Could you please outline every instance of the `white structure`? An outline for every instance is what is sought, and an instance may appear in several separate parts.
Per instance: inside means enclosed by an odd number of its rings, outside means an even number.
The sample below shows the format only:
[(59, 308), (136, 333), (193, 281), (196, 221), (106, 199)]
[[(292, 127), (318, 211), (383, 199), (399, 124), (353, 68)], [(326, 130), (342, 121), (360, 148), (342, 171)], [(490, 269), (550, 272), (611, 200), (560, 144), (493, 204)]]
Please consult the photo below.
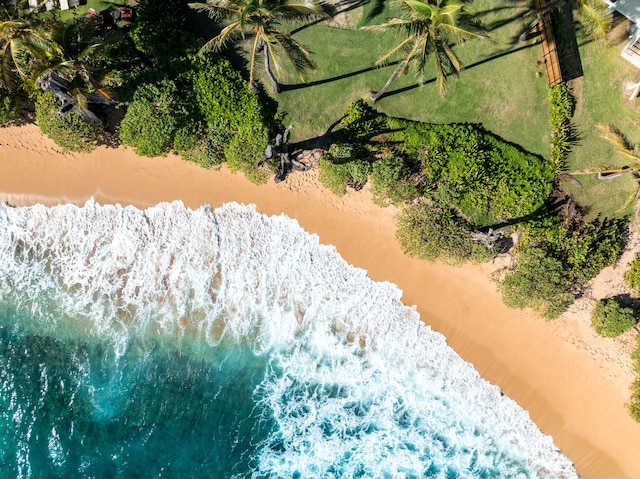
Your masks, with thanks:
[(68, 0), (59, 0), (60, 9), (63, 10), (69, 10), (69, 7)]
[(637, 27), (640, 23), (640, 0), (604, 0), (609, 6), (609, 10), (618, 12), (630, 20), (633, 28), (630, 36), (630, 40), (623, 50), (621, 56), (638, 68), (640, 68), (640, 28)]
[(28, 0), (29, 9), (32, 11), (36, 9), (38, 4), (38, 1), (36, 0)]

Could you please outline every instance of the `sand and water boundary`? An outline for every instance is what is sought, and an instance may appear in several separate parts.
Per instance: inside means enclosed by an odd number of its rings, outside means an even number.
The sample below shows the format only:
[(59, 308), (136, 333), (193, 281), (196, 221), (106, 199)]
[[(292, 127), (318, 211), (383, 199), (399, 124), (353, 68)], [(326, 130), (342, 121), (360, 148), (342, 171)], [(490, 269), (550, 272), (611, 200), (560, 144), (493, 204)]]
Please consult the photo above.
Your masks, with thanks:
[(403, 255), (395, 239), (395, 210), (375, 207), (366, 189), (338, 198), (317, 184), (315, 171), (293, 174), (284, 183), (256, 186), (225, 169), (207, 171), (172, 156), (164, 158), (140, 158), (129, 149), (101, 147), (90, 154), (66, 154), (33, 125), (0, 129), (0, 200), (16, 205), (73, 203), (82, 204), (91, 197), (101, 203), (132, 204), (142, 208), (164, 201), (180, 200), (193, 209), (205, 203), (215, 208), (229, 201), (256, 205), (259, 211), (271, 215), (283, 213), (297, 220), (307, 231), (318, 234), (322, 243), (335, 245), (339, 253), (351, 264), (366, 269), (373, 279), (392, 281), (404, 291), (404, 303), (416, 306), (424, 321), (447, 337), (448, 343), (484, 377), (530, 412), (532, 418), (544, 432), (553, 436), (556, 445), (572, 460), (583, 479), (635, 479), (640, 477), (640, 425), (631, 419), (624, 407), (633, 377), (628, 356), (633, 332), (618, 340), (600, 338), (590, 330), (588, 316), (590, 301), (605, 295), (607, 287), (614, 287), (620, 272), (613, 271), (611, 279), (600, 280), (601, 288), (551, 324), (529, 311), (508, 310), (502, 303), (489, 274), (495, 265), (451, 267), (414, 260)]

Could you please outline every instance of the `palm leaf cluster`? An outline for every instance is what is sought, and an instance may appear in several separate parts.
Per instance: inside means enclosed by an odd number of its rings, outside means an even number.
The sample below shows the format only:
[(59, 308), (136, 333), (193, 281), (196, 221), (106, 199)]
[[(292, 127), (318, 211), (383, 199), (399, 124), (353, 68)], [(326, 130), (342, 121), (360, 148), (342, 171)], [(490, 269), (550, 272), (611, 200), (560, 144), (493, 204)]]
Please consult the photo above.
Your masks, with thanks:
[(377, 65), (385, 65), (398, 54), (402, 54), (402, 58), (390, 79), (381, 91), (371, 97), (375, 101), (382, 95), (399, 74), (406, 74), (411, 64), (415, 66), (417, 77), (420, 84), (424, 83), (427, 71), (429, 57), (435, 70), (436, 83), (441, 95), (445, 94), (447, 76), (459, 73), (463, 67), (461, 62), (452, 49), (452, 45), (460, 43), (472, 38), (486, 37), (486, 35), (463, 2), (459, 0), (396, 0), (395, 2), (402, 14), (402, 18), (393, 18), (384, 24), (365, 27), (370, 30), (396, 32), (402, 36), (401, 42), (378, 59)]
[(280, 90), (278, 78), (282, 78), (286, 71), (285, 60), (290, 63), (303, 81), (308, 81), (308, 74), (316, 68), (316, 64), (311, 57), (312, 52), (304, 45), (296, 40), (288, 33), (279, 28), (282, 23), (296, 21), (309, 21), (332, 16), (334, 10), (332, 6), (321, 1), (311, 0), (209, 0), (205, 3), (190, 3), (190, 7), (208, 14), (210, 18), (224, 22), (224, 27), (220, 33), (205, 44), (201, 50), (202, 53), (209, 51), (219, 51), (230, 42), (250, 36), (251, 41), (249, 66), (250, 84), (254, 86), (254, 75), (257, 55), (263, 52), (265, 69), (272, 83), (275, 93)]
[(592, 174), (598, 174), (599, 176), (606, 175), (629, 174), (633, 176), (636, 181), (636, 187), (625, 204), (622, 209), (624, 209), (634, 202), (640, 192), (640, 155), (635, 152), (633, 148), (623, 134), (614, 126), (610, 124), (603, 125), (599, 124), (596, 126), (601, 132), (603, 138), (613, 145), (616, 152), (630, 160), (630, 163), (622, 167), (613, 167), (590, 168), (574, 172), (571, 175)]

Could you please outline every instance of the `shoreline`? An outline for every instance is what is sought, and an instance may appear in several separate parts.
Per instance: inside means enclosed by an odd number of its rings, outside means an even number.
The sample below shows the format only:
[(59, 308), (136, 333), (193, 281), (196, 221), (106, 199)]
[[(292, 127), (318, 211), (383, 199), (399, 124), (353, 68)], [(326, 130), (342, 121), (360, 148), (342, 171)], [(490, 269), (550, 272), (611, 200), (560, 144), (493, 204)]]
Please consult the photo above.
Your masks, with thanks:
[(538, 426), (574, 464), (583, 479), (632, 479), (640, 477), (640, 456), (635, 445), (640, 444), (640, 425), (630, 418), (624, 404), (629, 398), (629, 387), (633, 378), (627, 360), (615, 356), (618, 343), (598, 337), (590, 331), (588, 311), (579, 305), (550, 324), (530, 311), (510, 310), (503, 305), (494, 283), (488, 278), (492, 265), (452, 267), (406, 258), (395, 239), (395, 215), (393, 209), (381, 209), (373, 204), (367, 191), (350, 193), (341, 198), (333, 196), (315, 181), (315, 172), (293, 172), (284, 183), (254, 186), (240, 174), (232, 174), (226, 169), (206, 170), (172, 156), (165, 158), (140, 158), (130, 150), (101, 147), (91, 154), (65, 153), (33, 125), (0, 129), (0, 200), (19, 206), (40, 203), (51, 205), (69, 202), (81, 205), (92, 196), (99, 203), (131, 204), (144, 208), (163, 201), (182, 200), (187, 207), (196, 208), (206, 202), (215, 208), (229, 201), (256, 205), (258, 211), (270, 215), (284, 214), (297, 220), (304, 229), (319, 236), (322, 244), (332, 244), (346, 261), (367, 271), (374, 280), (394, 282), (403, 292), (402, 301), (409, 306), (415, 305), (425, 323), (446, 336), (447, 342), (487, 380), (496, 385), (528, 412)]

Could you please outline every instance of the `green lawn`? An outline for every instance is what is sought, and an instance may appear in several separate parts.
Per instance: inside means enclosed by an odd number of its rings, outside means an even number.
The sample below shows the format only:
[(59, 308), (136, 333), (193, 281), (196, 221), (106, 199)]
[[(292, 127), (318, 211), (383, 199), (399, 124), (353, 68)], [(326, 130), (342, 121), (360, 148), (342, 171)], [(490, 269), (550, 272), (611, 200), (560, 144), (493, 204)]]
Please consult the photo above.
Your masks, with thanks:
[[(431, 122), (467, 122), (480, 123), (499, 136), (543, 157), (550, 156), (550, 132), (546, 72), (538, 62), (542, 57), (541, 47), (536, 40), (521, 44), (516, 40), (525, 23), (521, 16), (527, 11), (528, 1), (500, 2), (494, 0), (476, 0), (472, 6), (489, 33), (490, 40), (473, 40), (454, 48), (466, 67), (459, 79), (451, 78), (446, 96), (441, 98), (431, 77), (420, 88), (412, 74), (397, 79), (388, 92), (376, 105), (379, 110), (393, 116)], [(321, 135), (339, 119), (345, 107), (356, 98), (368, 99), (371, 91), (381, 88), (396, 66), (373, 68), (374, 60), (397, 43), (397, 38), (388, 34), (359, 30), (357, 26), (380, 23), (394, 14), (386, 2), (371, 2), (351, 11), (341, 25), (326, 22), (300, 29), (294, 36), (314, 50), (318, 68), (307, 85), (294, 76), (286, 77), (284, 91), (274, 97), (285, 116), (285, 122), (295, 124), (293, 140), (305, 140)], [(632, 103), (622, 94), (622, 81), (638, 81), (638, 70), (620, 57), (620, 52), (626, 41), (624, 27), (618, 27), (612, 34), (611, 47), (590, 41), (577, 32), (584, 77), (574, 82), (578, 101), (574, 122), (580, 136), (568, 163), (569, 172), (597, 166), (625, 164), (625, 158), (615, 154), (612, 147), (599, 136), (595, 123), (612, 123), (624, 132), (633, 143), (640, 143), (640, 130), (635, 122), (640, 116), (639, 99)], [(634, 179), (627, 176), (604, 182), (592, 176), (577, 176), (582, 188), (567, 186), (580, 203), (590, 209), (591, 215), (620, 216), (631, 212), (630, 208), (622, 209), (635, 187)]]
[[(547, 89), (544, 72), (536, 63), (541, 54), (540, 45), (519, 43), (513, 40), (522, 30), (521, 17), (527, 3), (500, 3), (497, 9), (495, 0), (479, 0), (474, 3), (474, 9), (490, 31), (490, 40), (474, 40), (455, 48), (466, 67), (459, 79), (451, 78), (447, 95), (441, 98), (432, 77), (420, 88), (412, 74), (397, 79), (388, 92), (376, 105), (380, 110), (393, 116), (431, 122), (466, 122), (481, 123), (488, 129), (509, 141), (519, 144), (533, 153), (548, 156), (550, 152)], [(372, 68), (376, 59), (398, 42), (398, 38), (387, 34), (320, 24), (299, 30), (294, 36), (314, 50), (318, 68), (309, 84), (302, 84), (295, 76), (288, 79), (293, 85), (275, 97), (282, 112), (286, 112), (288, 121), (295, 125), (295, 140), (305, 139), (321, 134), (333, 123), (338, 120), (345, 107), (353, 100), (368, 97), (371, 91), (381, 88), (393, 71), (395, 64), (381, 68)], [(380, 23), (391, 14), (386, 6), (379, 15), (369, 18), (374, 6), (370, 3), (350, 13), (349, 24)]]

